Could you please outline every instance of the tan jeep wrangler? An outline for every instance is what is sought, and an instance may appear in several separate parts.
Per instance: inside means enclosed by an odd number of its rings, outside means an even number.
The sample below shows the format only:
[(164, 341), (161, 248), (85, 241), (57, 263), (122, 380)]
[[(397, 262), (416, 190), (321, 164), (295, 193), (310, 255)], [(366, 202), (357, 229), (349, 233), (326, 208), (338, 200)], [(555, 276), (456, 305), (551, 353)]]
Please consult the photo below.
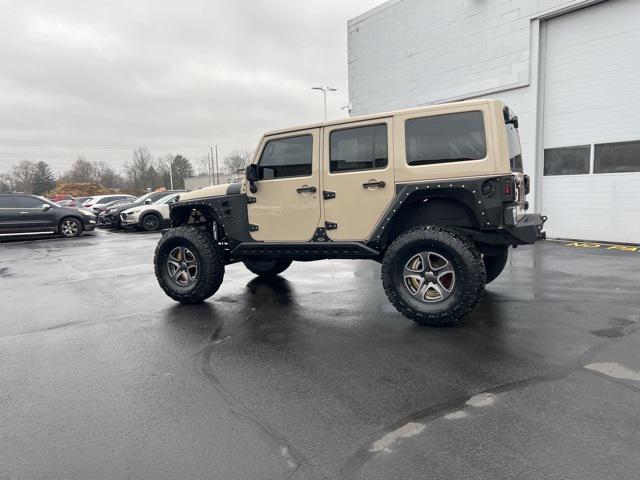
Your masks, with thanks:
[(382, 263), (382, 282), (389, 300), (405, 316), (427, 326), (455, 324), (478, 303), (486, 283), (498, 277), (507, 262), (509, 245), (531, 244), (541, 237), (545, 216), (526, 213), (529, 178), (523, 173), (517, 119), (502, 102), (494, 100), (475, 100), (371, 115), (265, 133), (241, 183), (208, 187), (181, 195), (171, 208), (172, 229), (162, 236), (155, 253), (155, 272), (161, 287), (171, 298), (184, 303), (200, 303), (215, 293), (223, 280), (225, 265), (241, 261), (256, 275), (272, 276), (282, 273), (293, 262), (326, 259), (371, 259)]

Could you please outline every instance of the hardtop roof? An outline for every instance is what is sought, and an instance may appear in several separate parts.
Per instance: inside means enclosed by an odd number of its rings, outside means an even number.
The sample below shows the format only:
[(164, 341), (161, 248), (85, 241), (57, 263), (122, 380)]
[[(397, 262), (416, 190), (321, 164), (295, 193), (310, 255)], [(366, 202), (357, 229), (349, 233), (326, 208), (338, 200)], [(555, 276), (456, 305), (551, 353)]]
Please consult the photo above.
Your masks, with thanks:
[(403, 114), (418, 113), (422, 111), (428, 112), (429, 111), (454, 107), (465, 106), (483, 105), (492, 102), (498, 102), (498, 100), (484, 98), (480, 99), (468, 100), (446, 103), (403, 109), (372, 114), (357, 116), (324, 122), (303, 125), (287, 128), (277, 129), (265, 132), (263, 136), (269, 136), (329, 126), (353, 123), (355, 122), (385, 118)]

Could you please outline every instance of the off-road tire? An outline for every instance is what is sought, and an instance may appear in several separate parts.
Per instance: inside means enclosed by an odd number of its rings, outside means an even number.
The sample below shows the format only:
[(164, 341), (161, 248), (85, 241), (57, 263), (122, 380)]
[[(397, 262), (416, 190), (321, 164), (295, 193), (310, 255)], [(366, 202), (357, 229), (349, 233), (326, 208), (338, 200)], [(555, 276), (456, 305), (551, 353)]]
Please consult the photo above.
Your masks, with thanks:
[(503, 251), (497, 255), (483, 255), (483, 262), (485, 266), (486, 278), (486, 284), (488, 284), (497, 278), (501, 274), (505, 267), (507, 263), (509, 256), (509, 248), (505, 247)]
[[(219, 288), (223, 281), (225, 269), (225, 260), (222, 248), (215, 244), (212, 237), (202, 230), (196, 227), (184, 227), (175, 228), (168, 231), (162, 236), (155, 250), (154, 261), (155, 274), (161, 287), (168, 296), (179, 302), (189, 304), (200, 303), (213, 295)], [(181, 286), (171, 277), (168, 264), (169, 256), (178, 247), (183, 247), (189, 250), (195, 258), (197, 266), (197, 274), (192, 285)]]
[[(412, 229), (398, 236), (389, 247), (384, 255), (381, 274), (383, 286), (388, 299), (400, 313), (419, 324), (433, 326), (449, 326), (458, 324), (463, 317), (473, 309), (480, 299), (485, 285), (485, 270), (481, 255), (474, 244), (453, 231), (441, 227), (425, 226)], [(455, 276), (448, 298), (432, 303), (423, 302), (411, 294), (405, 283), (404, 273), (405, 267), (412, 257), (424, 251), (432, 252), (447, 259)]]
[(73, 217), (64, 217), (60, 222), (58, 226), (58, 231), (63, 237), (70, 238), (77, 237), (81, 235), (84, 229), (82, 222), (78, 219)]
[(287, 259), (275, 259), (269, 260), (253, 259), (242, 260), (246, 268), (256, 275), (264, 277), (272, 277), (278, 275), (286, 270), (291, 264), (293, 260)]
[(152, 213), (146, 213), (142, 218), (140, 222), (141, 227), (146, 231), (158, 231), (161, 227), (162, 220), (158, 214)]

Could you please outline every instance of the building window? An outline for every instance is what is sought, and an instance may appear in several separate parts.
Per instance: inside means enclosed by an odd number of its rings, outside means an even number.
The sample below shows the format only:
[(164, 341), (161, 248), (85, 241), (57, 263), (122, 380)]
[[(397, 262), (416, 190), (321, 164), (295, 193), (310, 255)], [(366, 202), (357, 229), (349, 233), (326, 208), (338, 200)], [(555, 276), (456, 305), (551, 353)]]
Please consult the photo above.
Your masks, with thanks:
[(330, 173), (385, 168), (388, 162), (387, 129), (387, 124), (380, 124), (333, 131), (330, 137)]
[(631, 141), (627, 142), (622, 142), (602, 144), (596, 144), (594, 152), (594, 173), (611, 173), (634, 172), (640, 172), (640, 141)]
[(287, 177), (310, 176), (312, 172), (313, 142), (313, 137), (310, 135), (299, 136), (279, 139), (268, 141), (262, 153), (259, 164), (260, 178), (264, 180)]
[(581, 146), (576, 146), (546, 149), (544, 151), (544, 176), (569, 175), (588, 174), (590, 169), (590, 145), (583, 145)]
[(412, 166), (425, 165), (482, 159), (486, 157), (487, 151), (483, 113), (479, 111), (464, 112), (416, 118), (407, 120), (405, 124), (406, 150), (407, 163)]

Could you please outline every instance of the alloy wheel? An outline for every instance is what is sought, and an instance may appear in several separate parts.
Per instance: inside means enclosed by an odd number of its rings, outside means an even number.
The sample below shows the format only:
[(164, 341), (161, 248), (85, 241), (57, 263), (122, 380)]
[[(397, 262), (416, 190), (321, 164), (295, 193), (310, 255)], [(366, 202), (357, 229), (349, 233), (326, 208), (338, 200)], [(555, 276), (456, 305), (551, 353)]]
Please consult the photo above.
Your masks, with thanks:
[(61, 226), (61, 231), (64, 236), (76, 236), (79, 230), (79, 226), (77, 222), (69, 219), (64, 221)]
[(405, 265), (403, 272), (403, 284), (410, 294), (415, 298), (426, 303), (435, 303), (444, 301), (451, 296), (455, 285), (455, 273), (449, 260), (442, 255), (431, 251), (425, 251), (413, 255)]
[(197, 258), (192, 251), (183, 246), (179, 246), (171, 250), (167, 259), (167, 270), (171, 279), (178, 285), (182, 287), (187, 287), (192, 285), (197, 281), (198, 271), (198, 265)]

